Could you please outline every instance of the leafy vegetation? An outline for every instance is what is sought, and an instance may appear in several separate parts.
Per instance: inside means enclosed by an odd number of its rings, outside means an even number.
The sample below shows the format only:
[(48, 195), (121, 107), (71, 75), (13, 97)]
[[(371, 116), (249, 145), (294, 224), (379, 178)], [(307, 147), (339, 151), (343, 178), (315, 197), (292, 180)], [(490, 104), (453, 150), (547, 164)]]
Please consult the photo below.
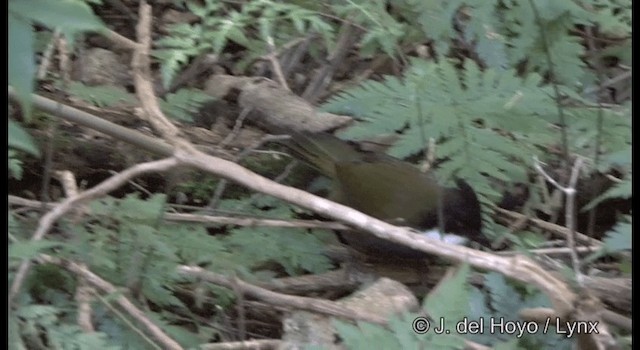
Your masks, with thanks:
[[(551, 327), (545, 334), (541, 325), (518, 329), (512, 325), (526, 325), (527, 321), (523, 320), (516, 316), (522, 308), (550, 306), (546, 297), (538, 291), (527, 292), (510, 285), (501, 274), (489, 273), (484, 275), (485, 282), (482, 289), (468, 285), (469, 270), (468, 266), (462, 268), (448, 280), (438, 286), (436, 291), (425, 298), (423, 308), (428, 313), (428, 317), (414, 313), (406, 313), (390, 319), (388, 328), (361, 322), (356, 325), (335, 321), (335, 327), (347, 348), (378, 348), (413, 349), (420, 348), (463, 349), (465, 339), (500, 349), (571, 349), (571, 341)], [(426, 329), (420, 322), (428, 319), (429, 325)], [(413, 323), (415, 328), (407, 326)]]
[[(483, 331), (469, 336), (470, 340), (489, 345), (494, 342), (499, 341), (505, 342), (514, 341), (523, 348), (536, 348), (547, 349), (551, 348), (562, 349), (570, 349), (572, 342), (554, 329), (553, 324), (544, 332), (544, 325), (536, 324), (516, 316), (524, 308), (551, 307), (548, 298), (538, 291), (532, 291), (522, 288), (516, 288), (505, 280), (503, 276), (495, 273), (489, 273), (484, 276), (484, 290), (472, 286), (470, 301), (470, 319), (476, 320), (485, 319)], [(531, 325), (531, 327), (522, 328), (516, 331), (508, 325), (520, 325), (521, 326)]]
[[(356, 326), (338, 322), (334, 322), (340, 336), (348, 348), (406, 348), (411, 349), (420, 348), (461, 349), (464, 344), (464, 337), (459, 333), (455, 331), (456, 323), (466, 317), (466, 305), (469, 300), (469, 291), (466, 282), (470, 270), (468, 266), (463, 266), (457, 273), (440, 285), (436, 291), (425, 299), (423, 309), (428, 313), (430, 325), (426, 332), (420, 331), (426, 327), (418, 322), (427, 319), (423, 315), (415, 314), (404, 314), (390, 320), (388, 330), (381, 327), (364, 323), (360, 323)], [(450, 332), (438, 332), (434, 330), (440, 326), (442, 320), (442, 326)], [(413, 323), (415, 327), (408, 327)]]
[[(464, 6), (463, 16), (458, 11), (463, 2), (433, 1), (419, 4), (423, 29), (429, 28), (429, 37), (441, 39), (433, 45), (438, 61), (413, 60), (402, 78), (386, 75), (382, 81), (372, 79), (332, 97), (323, 107), (328, 111), (352, 115), (363, 121), (350, 128), (342, 135), (346, 138), (364, 138), (368, 136), (402, 131), (402, 138), (389, 149), (394, 156), (405, 157), (420, 153), (430, 138), (436, 140), (436, 158), (445, 161), (434, 171), (447, 183), (455, 177), (463, 178), (473, 185), (485, 204), (497, 202), (501, 195), (495, 183), (527, 183), (534, 156), (554, 165), (563, 159), (557, 152), (549, 153), (550, 149), (566, 147), (559, 141), (566, 137), (568, 153), (577, 154), (597, 162), (589, 164), (589, 173), (597, 170), (604, 173), (615, 169), (625, 175), (621, 181), (584, 209), (590, 209), (605, 199), (630, 197), (631, 191), (630, 175), (631, 123), (630, 105), (623, 105), (612, 108), (593, 108), (593, 102), (580, 94), (597, 81), (595, 73), (583, 64), (584, 46), (570, 29), (577, 26), (594, 25), (606, 33), (624, 37), (631, 32), (627, 18), (630, 3), (594, 3), (592, 7), (581, 6), (573, 2), (554, 3), (521, 1), (498, 2), (484, 2), (480, 5)], [(478, 51), (475, 60), (448, 54), (456, 40), (464, 41)], [(562, 120), (556, 106), (559, 97), (576, 101), (562, 107)], [(464, 21), (464, 32), (454, 25), (451, 21)], [(616, 59), (630, 63), (625, 55), (611, 54)], [(490, 232), (502, 230), (489, 221)], [(603, 57), (595, 57), (593, 65), (599, 65)], [(485, 58), (483, 52), (492, 54)]]
[(34, 143), (31, 137), (19, 124), (12, 120), (8, 120), (8, 146), (13, 149), (23, 151), (34, 156), (40, 157), (40, 152)]
[(31, 93), (34, 87), (35, 59), (33, 48), (34, 44), (33, 25), (38, 24), (60, 30), (71, 43), (76, 34), (83, 31), (102, 30), (104, 26), (101, 20), (94, 15), (90, 7), (81, 1), (67, 1), (53, 2), (45, 0), (10, 0), (9, 5), (9, 47), (10, 47), (8, 60), (9, 68), (9, 84), (15, 88), (21, 102), (25, 118), (29, 118), (31, 106)]
[(310, 32), (321, 34), (328, 43), (333, 38), (333, 29), (319, 14), (298, 5), (282, 3), (274, 1), (251, 1), (237, 10), (233, 5), (213, 0), (207, 0), (201, 5), (193, 1), (187, 1), (186, 5), (190, 11), (201, 19), (200, 23), (192, 24), (175, 24), (169, 28), (170, 35), (158, 41), (159, 48), (154, 54), (162, 63), (162, 75), (165, 86), (169, 86), (172, 79), (178, 69), (192, 58), (204, 52), (212, 52), (219, 55), (230, 43), (242, 46), (247, 49), (244, 59), (238, 63), (241, 67), (257, 57), (265, 54), (268, 50), (268, 43), (270, 39), (278, 46), (287, 41)]
[[(72, 244), (54, 240), (16, 242), (11, 245), (9, 256), (14, 264), (46, 252), (53, 253), (52, 249), (58, 247), (56, 255), (86, 263), (89, 269), (114, 284), (129, 287), (139, 301), (163, 308), (173, 309), (174, 313), (161, 313), (154, 316), (168, 333), (182, 333), (184, 339), (197, 336), (187, 330), (191, 327), (209, 327), (208, 322), (179, 326), (174, 325), (184, 323), (180, 314), (190, 314), (190, 303), (194, 303), (192, 294), (188, 303), (184, 298), (184, 290), (189, 290), (189, 283), (175, 271), (178, 265), (197, 265), (221, 273), (241, 276), (246, 279), (266, 278), (272, 275), (266, 267), (276, 263), (288, 276), (309, 272), (322, 273), (333, 266), (327, 258), (319, 254), (324, 245), (320, 237), (301, 230), (265, 229), (233, 229), (225, 236), (211, 236), (201, 225), (173, 224), (161, 221), (166, 198), (158, 194), (143, 201), (134, 194), (121, 199), (106, 197), (92, 203), (91, 214), (82, 225), (64, 225), (66, 231), (73, 234)], [(36, 272), (28, 295), (38, 296), (23, 313), (14, 314), (12, 320), (22, 332), (29, 328), (45, 327), (38, 334), (50, 344), (56, 344), (60, 332), (80, 332), (75, 328), (68, 329), (63, 320), (73, 316), (70, 294), (72, 287), (61, 288), (72, 280), (60, 266), (42, 265), (47, 267)], [(114, 335), (114, 327), (118, 329), (118, 339), (135, 339), (133, 330), (120, 320), (111, 319), (107, 312), (98, 319), (99, 331)], [(231, 292), (212, 286), (209, 292), (219, 295), (217, 303), (232, 296)], [(31, 324), (31, 308), (41, 311), (45, 323)], [(283, 215), (290, 211), (282, 206), (272, 208)], [(21, 238), (27, 232), (12, 230), (16, 238)], [(64, 309), (59, 303), (62, 298), (69, 307)], [(98, 333), (96, 341), (104, 341), (102, 333)], [(203, 336), (212, 336), (208, 331)], [(224, 202), (223, 207), (232, 205)], [(33, 335), (22, 334), (28, 338)]]
[(184, 121), (193, 121), (193, 115), (195, 115), (202, 104), (207, 101), (211, 101), (211, 96), (205, 94), (198, 90), (181, 89), (175, 93), (168, 93), (163, 102), (161, 101), (160, 106), (167, 115), (177, 120)]
[(68, 88), (70, 93), (75, 96), (98, 107), (106, 107), (115, 105), (118, 103), (129, 103), (133, 102), (133, 96), (125, 91), (124, 88), (115, 86), (88, 86), (84, 84), (76, 82), (70, 83)]
[(490, 69), (481, 72), (473, 61), (467, 61), (460, 72), (452, 63), (446, 62), (439, 64), (416, 61), (402, 81), (394, 77), (387, 77), (384, 83), (368, 82), (329, 101), (326, 107), (330, 111), (355, 114), (359, 117), (364, 117), (367, 121), (347, 130), (346, 137), (357, 137), (374, 133), (389, 133), (409, 125), (402, 138), (390, 151), (395, 155), (403, 158), (422, 150), (423, 140), (431, 138), (442, 141), (438, 144), (437, 155), (443, 159), (451, 159), (437, 171), (443, 179), (451, 180), (454, 175), (469, 180), (480, 194), (489, 197), (495, 202), (500, 194), (494, 190), (485, 176), (506, 181), (526, 181), (526, 166), (532, 156), (538, 153), (535, 143), (523, 142), (523, 136), (545, 128), (548, 122), (542, 116), (551, 116), (553, 111), (552, 102), (545, 89), (539, 88), (540, 78), (534, 75), (525, 80), (516, 76), (514, 71), (500, 72)]

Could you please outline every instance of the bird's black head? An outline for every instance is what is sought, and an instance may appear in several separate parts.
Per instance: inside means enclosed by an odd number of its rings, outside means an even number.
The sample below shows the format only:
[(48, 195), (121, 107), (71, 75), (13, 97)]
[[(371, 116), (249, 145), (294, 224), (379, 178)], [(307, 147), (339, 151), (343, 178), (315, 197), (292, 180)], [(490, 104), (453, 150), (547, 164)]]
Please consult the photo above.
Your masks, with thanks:
[(459, 179), (456, 182), (457, 188), (445, 188), (443, 200), (443, 208), (444, 228), (446, 233), (455, 233), (469, 238), (480, 243), (486, 243), (486, 239), (482, 233), (482, 215), (480, 203), (474, 190), (466, 181)]

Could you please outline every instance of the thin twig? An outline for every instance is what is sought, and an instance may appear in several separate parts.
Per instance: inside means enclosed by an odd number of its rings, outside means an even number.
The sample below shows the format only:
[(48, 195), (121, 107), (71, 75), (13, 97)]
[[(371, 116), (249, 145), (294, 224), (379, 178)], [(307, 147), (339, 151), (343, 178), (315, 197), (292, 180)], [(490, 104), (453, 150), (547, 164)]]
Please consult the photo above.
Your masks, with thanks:
[[(58, 179), (62, 185), (66, 197), (70, 197), (78, 195), (79, 192), (75, 177), (72, 172), (66, 170), (64, 171), (54, 171), (54, 174)], [(77, 223), (85, 213), (88, 209), (84, 206), (79, 206), (74, 210), (75, 214), (72, 220), (73, 223)]]
[(620, 183), (624, 182), (624, 180), (616, 177), (610, 174), (606, 174), (605, 177), (611, 181), (615, 183)]
[[(594, 151), (594, 159), (593, 163), (595, 168), (597, 169), (599, 164), (600, 154), (602, 142), (603, 130), (604, 112), (602, 108), (598, 108), (597, 122), (596, 127), (597, 132), (596, 135)], [(587, 234), (593, 237), (598, 206), (594, 206), (589, 210)], [(595, 44), (593, 40), (592, 26), (587, 26), (586, 30), (588, 35), (587, 44), (590, 51), (595, 51)], [(597, 81), (601, 82), (603, 77), (602, 68), (598, 58), (594, 59), (594, 69), (595, 67)], [(599, 90), (596, 96), (596, 103), (601, 101)], [(629, 78), (631, 75), (631, 71), (624, 73), (629, 73)]]
[(111, 7), (115, 9), (119, 12), (123, 14), (133, 21), (137, 21), (137, 17), (133, 11), (125, 4), (120, 0), (108, 0), (108, 2), (111, 6)]
[(280, 57), (280, 60), (284, 77), (288, 77), (293, 72), (304, 56), (308, 51), (309, 47), (314, 39), (318, 37), (318, 35), (314, 33), (309, 33), (306, 37), (302, 38), (302, 42), (288, 48), (287, 49), (286, 44), (282, 46), (281, 51), (285, 53)]
[[(282, 172), (273, 179), (273, 182), (280, 183), (286, 179), (294, 168), (298, 165), (298, 160), (293, 160), (284, 168)], [(259, 197), (265, 196), (261, 193), (257, 192), (251, 196), (247, 202), (243, 206), (239, 206), (237, 209), (243, 208), (250, 204), (255, 202)], [(344, 228), (333, 228), (338, 230), (349, 229), (345, 225)], [(335, 223), (339, 225), (341, 223)]]
[(118, 47), (128, 49), (133, 51), (136, 50), (139, 45), (138, 43), (121, 35), (118, 33), (109, 29), (103, 31), (105, 37)]
[[(289, 137), (285, 135), (264, 135), (255, 145), (246, 148), (236, 156), (232, 160), (237, 163), (266, 143), (284, 139)], [(228, 185), (228, 181), (226, 179), (222, 179), (218, 184), (207, 207), (209, 211), (217, 207)], [(246, 108), (242, 110), (235, 124), (232, 132), (221, 142), (220, 147), (222, 147), (232, 140), (242, 126), (244, 119), (250, 112), (251, 108)]]
[[(252, 153), (261, 152), (257, 149), (270, 142), (275, 142), (288, 139), (291, 137), (288, 135), (275, 135), (267, 134), (262, 137), (257, 143), (250, 147), (245, 148), (242, 152), (240, 152), (234, 160), (236, 162), (243, 159), (247, 156)], [(287, 154), (285, 153), (269, 151), (269, 153), (279, 155)]]
[(245, 299), (244, 294), (241, 289), (238, 282), (239, 280), (236, 276), (231, 280), (232, 284), (232, 289), (236, 297), (235, 303), (235, 307), (237, 314), (237, 336), (240, 341), (246, 341), (246, 320)]
[[(85, 332), (94, 332), (95, 328), (92, 322), (92, 309), (91, 304), (93, 289), (84, 278), (79, 277), (75, 295), (75, 299), (78, 305), (77, 321), (80, 328)], [(78, 195), (78, 189), (75, 177), (71, 171), (55, 171), (54, 173), (62, 185), (66, 197), (73, 197)], [(83, 215), (86, 209), (85, 205), (80, 205), (76, 208), (73, 219), (71, 219), (73, 223), (77, 223)], [(83, 263), (79, 264), (84, 268), (89, 268)]]
[[(251, 227), (272, 227), (295, 228), (327, 229), (332, 230), (349, 230), (348, 226), (338, 222), (310, 220), (287, 220), (269, 219), (254, 217), (216, 216), (192, 214), (186, 213), (166, 213), (162, 216), (165, 220), (179, 222), (187, 222), (207, 224), (240, 226)], [(16, 205), (31, 208), (37, 208), (43, 205), (42, 201), (37, 201), (9, 195), (8, 202), (10, 206)], [(54, 207), (60, 203), (56, 202), (50, 202), (44, 204), (49, 209)]]
[(228, 185), (229, 181), (225, 179), (220, 179), (208, 204), (206, 208), (206, 211), (210, 213), (211, 212), (217, 208)]
[(563, 190), (563, 188), (558, 182), (545, 172), (543, 168), (541, 167), (541, 163), (537, 156), (533, 156), (534, 162), (534, 166), (538, 173), (541, 175), (550, 183), (556, 188), (560, 190)]
[(64, 86), (68, 86), (70, 81), (70, 61), (67, 40), (64, 36), (60, 36), (57, 41), (58, 49), (58, 58), (59, 68)]
[(604, 81), (595, 86), (585, 89), (583, 93), (586, 96), (604, 89), (608, 87), (624, 80), (631, 79), (632, 77), (632, 70), (627, 70), (629, 71), (625, 71), (618, 75)]
[(238, 116), (230, 133), (220, 142), (219, 147), (226, 147), (238, 134), (243, 125), (244, 121), (249, 114), (253, 111), (253, 108), (243, 108)]
[[(108, 121), (94, 115), (47, 98), (32, 93), (32, 99), (34, 107), (40, 110), (70, 122), (92, 129), (133, 145), (140, 148), (161, 156), (167, 157), (172, 155), (174, 148), (158, 138), (151, 137), (141, 132), (130, 129)], [(14, 88), (9, 86), (8, 93), (9, 98), (13, 100), (19, 100)]]
[(578, 281), (580, 282), (582, 277), (578, 256), (576, 252), (575, 238), (576, 234), (575, 211), (575, 203), (576, 185), (584, 160), (582, 157), (577, 157), (571, 172), (570, 182), (568, 186), (564, 187), (560, 185), (544, 171), (540, 164), (540, 162), (536, 156), (534, 156), (534, 166), (537, 172), (543, 176), (559, 190), (563, 192), (566, 196), (565, 213), (565, 223), (569, 230), (569, 235), (567, 235), (567, 243), (572, 253), (570, 254), (575, 275)]
[(102, 302), (104, 306), (108, 309), (121, 320), (124, 324), (128, 326), (130, 330), (131, 330), (138, 334), (138, 335), (155, 349), (163, 349), (151, 339), (125, 315), (113, 305), (111, 300), (108, 300), (97, 293), (95, 293), (96, 298)]
[(254, 298), (260, 299), (273, 305), (294, 309), (313, 311), (333, 316), (356, 320), (362, 320), (373, 323), (385, 325), (387, 322), (385, 318), (365, 311), (350, 309), (332, 301), (313, 298), (288, 295), (274, 292), (251, 284), (238, 279), (234, 279), (205, 270), (197, 266), (188, 266), (184, 265), (178, 267), (178, 273), (185, 275), (199, 278), (218, 285), (233, 289), (235, 285), (243, 293)]
[[(154, 194), (145, 188), (141, 185), (137, 183), (138, 182), (131, 180), (128, 184), (137, 189), (141, 192), (148, 196), (152, 196)], [(113, 170), (108, 170), (109, 174), (113, 175), (117, 174), (117, 172)]]
[(172, 93), (179, 89), (179, 88), (196, 79), (204, 73), (205, 73), (219, 61), (218, 56), (210, 53), (203, 53), (195, 58), (188, 66), (188, 67), (182, 70), (179, 75), (172, 79), (171, 85), (165, 90), (158, 94), (161, 98), (168, 93)]
[(266, 42), (267, 40), (267, 46), (269, 50), (267, 57), (270, 62), (272, 66), (272, 69), (277, 80), (283, 89), (288, 90), (286, 91), (291, 91), (287, 83), (286, 78), (283, 72), (279, 61), (277, 55), (273, 37), (268, 36)]
[(420, 166), (420, 170), (425, 173), (429, 172), (429, 171), (434, 164), (436, 157), (436, 145), (435, 138), (431, 137), (429, 139), (427, 148), (425, 156), (425, 162)]
[[(281, 53), (286, 51), (292, 48), (309, 39), (311, 37), (312, 39), (318, 36), (311, 33), (310, 37), (309, 36), (301, 38), (297, 38), (293, 39), (277, 48), (275, 52), (276, 55), (280, 55)], [(268, 53), (264, 55), (257, 58), (255, 59), (258, 60), (268, 60), (271, 53)]]
[[(88, 333), (96, 331), (92, 321), (92, 310), (91, 306), (92, 296), (92, 287), (88, 285), (84, 279), (80, 276), (78, 285), (76, 288), (75, 299), (77, 303), (78, 313), (77, 320), (78, 324), (83, 331)], [(88, 267), (83, 264), (82, 267), (86, 269)]]
[[(244, 150), (238, 155), (238, 159), (243, 158), (251, 152), (256, 152), (255, 148), (261, 147), (263, 145), (267, 143), (281, 140), (285, 140), (291, 137), (288, 135), (265, 135), (253, 149), (248, 148)], [(281, 183), (289, 174), (295, 167), (299, 163), (295, 160), (286, 165), (282, 172), (274, 178), (273, 182)], [(259, 197), (264, 195), (258, 192), (252, 195), (246, 203), (248, 205), (254, 202)]]
[(44, 79), (51, 65), (51, 61), (56, 44), (56, 43), (61, 35), (60, 29), (56, 28), (51, 39), (47, 45), (46, 49), (44, 50), (36, 76), (38, 80)]
[(317, 72), (310, 81), (302, 95), (302, 98), (312, 103), (318, 100), (324, 93), (326, 88), (330, 83), (339, 64), (343, 62), (347, 53), (352, 46), (356, 36), (353, 23), (345, 22), (341, 27), (339, 36), (333, 52), (327, 56), (327, 61)]
[[(552, 248), (532, 249), (527, 250), (527, 253), (538, 255), (570, 255), (574, 252), (585, 254), (590, 253), (598, 249), (600, 247), (592, 246), (587, 247), (576, 247), (576, 249), (571, 250), (573, 249), (566, 247)], [(510, 256), (516, 255), (522, 253), (519, 251), (502, 251), (495, 253), (499, 255)]]
[[(60, 122), (59, 120), (54, 120), (46, 127), (46, 141), (45, 156), (43, 168), (43, 173), (41, 181), (41, 197), (44, 202), (50, 201), (49, 192), (50, 191), (51, 179), (53, 168), (53, 157), (55, 142), (54, 142)], [(59, 111), (62, 107), (62, 103), (57, 103), (54, 108)], [(63, 94), (60, 89), (57, 94)], [(42, 212), (44, 213), (44, 208), (42, 208)]]
[(576, 189), (577, 183), (582, 166), (585, 158), (579, 157), (576, 160), (572, 169), (569, 185), (566, 189), (567, 201), (566, 207), (565, 220), (568, 224), (570, 232), (568, 244), (573, 253), (570, 255), (576, 276), (579, 283), (582, 284), (582, 275), (580, 272), (580, 264), (576, 250), (575, 234), (577, 230), (576, 217)]
[(81, 277), (93, 286), (104, 293), (111, 294), (116, 302), (133, 318), (144, 326), (147, 331), (167, 349), (183, 349), (178, 343), (166, 334), (147, 317), (144, 312), (137, 307), (130, 301), (114, 286), (83, 266), (75, 262), (56, 258), (44, 255), (39, 256), (43, 261), (61, 266), (67, 270)]
[(168, 141), (175, 144), (178, 140), (179, 129), (168, 119), (160, 109), (157, 97), (155, 95), (151, 77), (150, 62), (149, 56), (151, 45), (151, 7), (144, 1), (140, 1), (139, 22), (136, 27), (137, 37), (139, 44), (133, 54), (131, 65), (133, 69), (134, 83), (137, 97), (141, 104), (143, 113), (142, 116)]
[(566, 120), (565, 120), (564, 111), (560, 103), (561, 99), (561, 93), (558, 84), (555, 80), (554, 64), (551, 56), (550, 47), (546, 31), (546, 27), (533, 0), (529, 0), (530, 5), (534, 16), (537, 22), (540, 35), (543, 45), (551, 82), (554, 92), (555, 98), (554, 98), (558, 113), (561, 132), (563, 163), (564, 172), (563, 177), (568, 175), (569, 167), (569, 151)]

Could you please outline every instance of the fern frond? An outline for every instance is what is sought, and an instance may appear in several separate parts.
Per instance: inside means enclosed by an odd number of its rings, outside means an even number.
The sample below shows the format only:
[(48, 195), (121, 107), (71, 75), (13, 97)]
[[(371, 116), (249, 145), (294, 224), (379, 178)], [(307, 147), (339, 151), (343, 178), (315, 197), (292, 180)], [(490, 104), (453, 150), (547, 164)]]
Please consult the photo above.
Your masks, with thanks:
[(483, 71), (472, 61), (466, 61), (461, 72), (451, 62), (429, 63), (416, 60), (402, 79), (386, 76), (383, 82), (366, 82), (360, 87), (349, 90), (328, 101), (324, 108), (334, 112), (352, 114), (365, 120), (347, 131), (344, 136), (357, 138), (367, 134), (386, 133), (401, 130), (408, 125), (401, 140), (390, 149), (393, 155), (404, 157), (419, 152), (423, 147), (423, 139), (433, 138), (438, 141), (436, 152), (438, 158), (447, 160), (436, 172), (445, 181), (451, 180), (454, 175), (468, 179), (475, 187), (486, 188), (488, 192), (480, 192), (481, 196), (489, 196), (495, 199), (497, 193), (491, 190), (486, 176), (507, 181), (526, 181), (525, 166), (537, 151), (538, 142), (528, 143), (526, 137), (532, 130), (550, 132), (546, 116), (554, 111), (553, 102), (545, 88), (539, 87), (540, 77), (533, 74), (524, 79), (516, 76), (514, 71), (488, 69)]
[(167, 115), (181, 121), (193, 121), (193, 115), (195, 115), (200, 107), (203, 103), (212, 99), (212, 97), (197, 89), (181, 89), (173, 94), (167, 94), (164, 101), (160, 101), (160, 107)]
[(618, 198), (629, 199), (632, 195), (632, 186), (631, 173), (629, 173), (627, 178), (616, 184), (612, 187), (599, 196), (594, 199), (581, 210), (583, 211), (587, 211), (593, 208), (604, 201), (604, 200)]
[(380, 49), (389, 56), (393, 57), (397, 55), (397, 48), (398, 44), (405, 34), (407, 30), (407, 25), (395, 19), (387, 10), (387, 2), (379, 0), (369, 0), (367, 1), (348, 1), (343, 5), (334, 5), (333, 8), (336, 14), (350, 19), (368, 29), (360, 41), (360, 53), (361, 57), (370, 57)]
[(553, 332), (542, 333), (542, 326), (537, 328), (538, 332), (533, 334), (526, 332), (518, 335), (502, 331), (497, 327), (491, 327), (491, 321), (494, 325), (503, 322), (502, 324), (518, 322), (525, 324), (517, 315), (521, 309), (529, 307), (549, 307), (550, 303), (546, 296), (538, 290), (526, 293), (516, 288), (505, 280), (504, 276), (496, 273), (489, 273), (484, 275), (485, 281), (483, 290), (471, 286), (469, 306), (470, 311), (468, 317), (472, 319), (483, 319), (485, 328), (481, 331), (468, 335), (468, 339), (483, 344), (493, 346), (502, 342), (512, 342), (518, 346), (527, 349), (551, 348), (567, 350), (571, 348), (572, 341)]
[[(274, 39), (276, 45), (289, 41), (295, 36), (306, 34), (310, 30), (320, 34), (327, 42), (331, 42), (333, 38), (333, 29), (318, 13), (294, 4), (287, 4), (268, 0), (248, 2), (236, 10), (225, 11), (226, 7), (216, 1), (205, 1), (202, 5), (194, 1), (186, 1), (187, 5), (191, 12), (201, 19), (200, 23), (190, 24), (176, 24), (168, 27), (169, 35), (157, 41), (158, 49), (154, 52), (154, 56), (160, 59), (164, 86), (169, 86), (172, 79), (182, 66), (190, 59), (204, 52), (210, 51), (219, 55), (232, 42), (246, 48), (248, 52), (245, 56), (259, 56), (265, 54), (266, 42), (268, 38)], [(246, 65), (244, 60), (241, 64)], [(254, 35), (257, 31), (258, 36)]]
[[(440, 288), (426, 298), (423, 309), (427, 311), (432, 322), (426, 333), (419, 333), (413, 329), (419, 329), (426, 324), (414, 324), (426, 321), (423, 315), (406, 313), (390, 318), (388, 330), (380, 326), (359, 322), (355, 326), (339, 320), (334, 320), (333, 324), (346, 347), (352, 349), (428, 349), (432, 348), (443, 349), (461, 349), (464, 345), (464, 339), (462, 335), (456, 332), (456, 324), (467, 315), (468, 293), (468, 285), (466, 281), (469, 274), (469, 267), (465, 266), (437, 288)], [(447, 331), (440, 334), (433, 332), (434, 328), (439, 326), (442, 321)], [(412, 324), (416, 327), (412, 329)]]
[(603, 241), (604, 245), (604, 249), (610, 252), (614, 252), (626, 250), (631, 250), (632, 244), (632, 228), (631, 217), (628, 217), (628, 222), (619, 222), (614, 228), (609, 231)]
[(223, 243), (232, 251), (236, 252), (233, 258), (236, 262), (251, 267), (257, 267), (269, 261), (279, 263), (289, 275), (296, 275), (306, 270), (315, 273), (326, 272), (331, 266), (329, 260), (319, 253), (323, 250), (324, 245), (317, 237), (302, 230), (288, 229), (289, 230), (263, 228), (259, 229), (251, 228), (234, 229), (232, 234), (223, 239)]
[(120, 102), (127, 103), (131, 103), (135, 100), (132, 94), (128, 93), (124, 88), (115, 86), (90, 86), (77, 82), (71, 82), (68, 87), (68, 92), (72, 95), (93, 104), (98, 107), (107, 107), (112, 106)]

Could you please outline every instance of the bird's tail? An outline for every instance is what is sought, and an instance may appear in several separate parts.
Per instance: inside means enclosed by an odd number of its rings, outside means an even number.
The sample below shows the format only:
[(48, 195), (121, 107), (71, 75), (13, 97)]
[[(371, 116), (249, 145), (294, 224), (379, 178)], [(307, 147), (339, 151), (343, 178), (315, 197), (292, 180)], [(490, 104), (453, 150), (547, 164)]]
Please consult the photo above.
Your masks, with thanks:
[(294, 153), (295, 157), (304, 161), (326, 176), (331, 178), (335, 178), (335, 164), (339, 162), (348, 161), (354, 161), (360, 158), (358, 151), (351, 144), (332, 135), (327, 133), (316, 133), (296, 131), (287, 131), (291, 138), (281, 142)]

